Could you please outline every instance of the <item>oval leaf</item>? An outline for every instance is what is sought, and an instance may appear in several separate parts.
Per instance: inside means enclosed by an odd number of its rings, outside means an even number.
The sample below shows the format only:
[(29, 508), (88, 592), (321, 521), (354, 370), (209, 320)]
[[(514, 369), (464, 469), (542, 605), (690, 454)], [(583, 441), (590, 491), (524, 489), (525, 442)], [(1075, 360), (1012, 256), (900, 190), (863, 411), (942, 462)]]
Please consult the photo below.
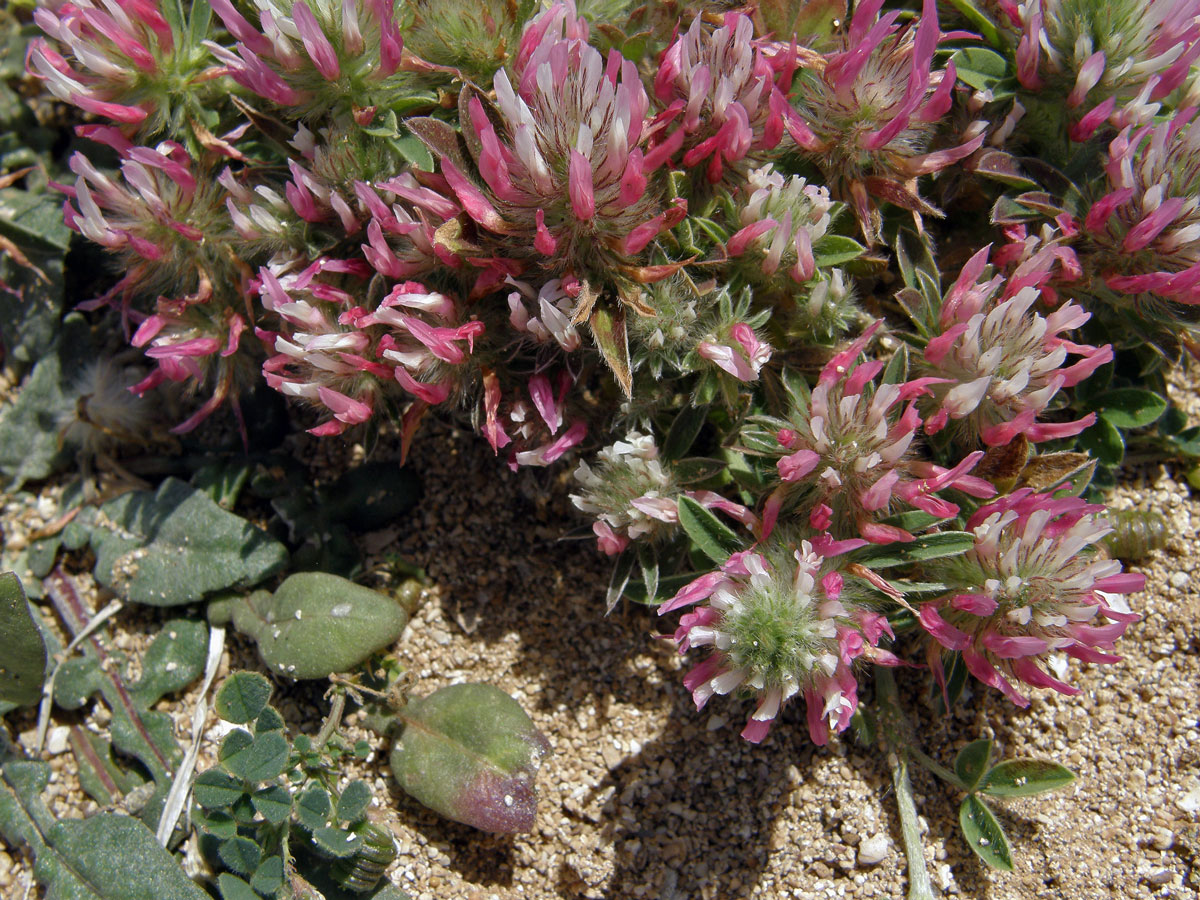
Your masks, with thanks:
[(988, 806), (974, 795), (967, 795), (960, 808), (960, 825), (965, 839), (972, 850), (989, 866), (1004, 871), (1012, 871), (1013, 867), (1010, 846), (1001, 826)]
[(963, 787), (968, 793), (973, 792), (987, 769), (992, 753), (992, 741), (988, 739), (980, 739), (970, 743), (959, 752), (955, 759), (954, 770), (963, 783)]
[(461, 684), (443, 688), (428, 697), (410, 703), (399, 716), (405, 727), (390, 756), (390, 767), (401, 787), (424, 805), (452, 819), (488, 832), (507, 833), (532, 830), (536, 813), (535, 776), (542, 759), (550, 750), (548, 742), (516, 701), (496, 687), (479, 684)]
[(1100, 415), (1117, 428), (1130, 429), (1143, 427), (1156, 421), (1166, 412), (1167, 400), (1155, 393), (1143, 389), (1128, 388), (1108, 391), (1100, 398), (1103, 408)]
[(983, 792), (995, 797), (1023, 797), (1056, 790), (1069, 785), (1075, 780), (1075, 774), (1065, 767), (1047, 760), (1031, 759), (1018, 759), (1000, 763), (988, 772), (980, 788)]
[(391, 597), (328, 573), (308, 572), (290, 575), (272, 595), (262, 590), (236, 602), (232, 608), (235, 627), (257, 639), (262, 660), (274, 671), (298, 679), (314, 679), (353, 669), (373, 653), (391, 645), (402, 633), (408, 621), (406, 610)]
[(235, 724), (245, 724), (256, 718), (265, 708), (272, 692), (271, 682), (261, 674), (250, 672), (236, 672), (229, 676), (218, 692), (215, 699), (215, 710), (222, 719)]
[(370, 803), (372, 795), (369, 785), (364, 780), (355, 780), (346, 786), (338, 800), (336, 810), (337, 818), (342, 821), (354, 823), (363, 817)]

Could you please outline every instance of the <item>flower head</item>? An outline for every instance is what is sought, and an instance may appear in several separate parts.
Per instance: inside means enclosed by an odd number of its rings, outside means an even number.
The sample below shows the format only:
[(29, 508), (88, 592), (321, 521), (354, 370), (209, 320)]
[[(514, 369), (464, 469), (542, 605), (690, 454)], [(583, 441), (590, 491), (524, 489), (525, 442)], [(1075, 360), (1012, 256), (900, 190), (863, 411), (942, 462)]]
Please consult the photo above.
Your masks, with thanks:
[(699, 709), (714, 695), (741, 690), (757, 698), (758, 704), (741, 735), (756, 744), (765, 738), (783, 703), (800, 693), (807, 703), (809, 732), (815, 744), (825, 745), (831, 732), (845, 731), (857, 706), (857, 685), (852, 666), (860, 655), (888, 665), (895, 661), (891, 654), (876, 648), (881, 634), (892, 634), (885, 617), (856, 605), (833, 558), (866, 542), (859, 540), (835, 542), (826, 534), (809, 540), (785, 541), (778, 537), (764, 547), (733, 554), (720, 568), (689, 583), (659, 608), (659, 614), (703, 603), (683, 616), (673, 638), (683, 653), (694, 647), (713, 647), (713, 653), (687, 673), (684, 682)]
[(402, 41), (392, 0), (257, 0), (259, 27), (252, 25), (238, 10), (232, 0), (211, 0), (213, 8), (237, 43), (232, 50), (210, 41), (205, 43), (241, 86), (300, 117), (315, 118), (333, 111), (352, 113), (360, 124), (370, 123), (376, 109), (413, 92), (410, 74), (402, 70)]
[(859, 535), (873, 542), (910, 541), (914, 537), (904, 530), (878, 521), (900, 504), (943, 516), (956, 515), (958, 506), (936, 495), (938, 491), (952, 486), (976, 496), (992, 496), (994, 487), (968, 474), (982, 456), (982, 451), (971, 454), (950, 470), (916, 459), (912, 450), (922, 423), (916, 399), (930, 389), (926, 378), (899, 384), (878, 382), (884, 361), (857, 362), (858, 357), (879, 326), (878, 322), (825, 366), (812, 392), (793, 382), (790, 413), (783, 419), (756, 417), (745, 437), (747, 449), (775, 460), (779, 483), (763, 510), (767, 533), (782, 510), (809, 519), (814, 528), (831, 529), (837, 536)]
[(784, 90), (776, 82), (776, 72), (761, 50), (755, 48), (753, 23), (747, 15), (729, 12), (721, 26), (709, 32), (701, 16), (664, 52), (655, 79), (655, 96), (667, 108), (661, 118), (672, 125), (670, 136), (662, 136), (660, 147), (682, 153), (681, 163), (688, 168), (704, 164), (707, 181), (717, 183), (729, 175), (737, 176), (764, 162), (766, 154), (779, 146), (785, 135), (785, 118), (794, 116), (787, 102), (785, 90), (790, 84), (790, 70), (780, 75)]
[(447, 155), (441, 157), (442, 172), (469, 217), (493, 236), (494, 254), (540, 268), (546, 275), (591, 279), (598, 286), (612, 281), (622, 268), (632, 266), (659, 233), (677, 223), (686, 212), (682, 204), (664, 209), (651, 179), (666, 157), (646, 152), (648, 99), (634, 64), (613, 51), (607, 61), (583, 39), (587, 25), (573, 17), (573, 6), (558, 2), (529, 25), (522, 40), (511, 81), (506, 70), (495, 74), (496, 126), (479, 93), (467, 92), (462, 128), (477, 165), (478, 180)]
[(55, 96), (86, 111), (145, 134), (157, 133), (173, 118), (172, 109), (182, 104), (202, 107), (207, 83), (213, 78), (204, 49), (188, 45), (189, 36), (174, 29), (160, 10), (158, 0), (140, 0), (118, 3), (105, 0), (73, 0), (69, 2), (38, 5), (33, 20), (53, 42), (38, 38), (30, 44), (27, 57), (28, 71), (41, 80)]
[(1069, 132), (1074, 140), (1086, 140), (1106, 121), (1118, 126), (1150, 121), (1162, 100), (1184, 83), (1194, 62), (1200, 57), (1200, 3), (1195, 0), (1025, 0), (1021, 3), (1005, 0), (1001, 3), (1021, 33), (1016, 53), (1018, 79), (1025, 88), (1038, 92), (1048, 91), (1071, 112), (1074, 120)]
[[(939, 322), (924, 351), (922, 368), (931, 392), (925, 424), (926, 433), (935, 433), (953, 421), (989, 446), (1005, 445), (1020, 433), (1033, 442), (1076, 435), (1095, 421), (1095, 413), (1068, 423), (1037, 422), (1061, 388), (1074, 386), (1114, 357), (1111, 345), (1099, 347), (1072, 342), (1063, 335), (1085, 323), (1092, 316), (1070, 301), (1045, 316), (1033, 310), (1041, 295), (1036, 285), (1048, 275), (1056, 257), (1051, 245), (1017, 267), (1007, 281), (1000, 275), (981, 281), (990, 248), (981, 249), (967, 264), (943, 300)], [(1069, 353), (1079, 358), (1066, 366)]]
[(919, 621), (931, 636), (930, 653), (935, 672), (942, 671), (938, 659), (942, 647), (960, 652), (968, 670), (984, 683), (1003, 691), (1017, 706), (1029, 705), (1014, 683), (1072, 694), (1079, 692), (1046, 672), (1054, 654), (1065, 654), (1087, 662), (1106, 663), (1120, 660), (1108, 652), (1130, 623), (1140, 618), (1129, 610), (1123, 595), (1143, 589), (1144, 575), (1123, 572), (1120, 561), (1101, 558), (1093, 552), (1095, 543), (1111, 530), (1103, 516), (1103, 507), (1074, 498), (1059, 498), (1022, 489), (978, 509), (967, 523), (975, 535), (975, 546), (965, 554), (929, 562), (930, 577), (949, 586), (950, 593), (919, 608)]
[(753, 280), (769, 284), (779, 275), (785, 274), (794, 283), (803, 284), (817, 276), (816, 255), (821, 241), (829, 231), (838, 206), (830, 199), (828, 190), (820, 186), (807, 184), (804, 178), (796, 175), (786, 179), (769, 165), (750, 173), (744, 189), (750, 194), (737, 211), (741, 228), (728, 240), (727, 251), (733, 257), (744, 257), (749, 263), (747, 274)]
[(1106, 193), (1091, 206), (1083, 220), (1085, 242), (1080, 251), (1082, 260), (1100, 275), (1110, 289), (1128, 294), (1153, 293), (1179, 304), (1200, 304), (1200, 139), (1200, 128), (1195, 121), (1195, 108), (1179, 111), (1170, 122), (1140, 128), (1126, 127), (1110, 144), (1106, 165)]
[(956, 72), (953, 60), (936, 72), (932, 61), (941, 38), (935, 0), (924, 0), (921, 14), (908, 25), (898, 26), (899, 10), (879, 15), (883, 0), (859, 3), (842, 38), (842, 48), (826, 56), (823, 66), (805, 68), (793, 100), (813, 139), (799, 142), (825, 174), (835, 196), (851, 204), (869, 241), (879, 239), (880, 218), (872, 196), (920, 213), (938, 213), (915, 192), (916, 177), (935, 172), (977, 150), (984, 139), (984, 122), (973, 123), (958, 146), (929, 152), (936, 127), (951, 107)]
[(677, 480), (670, 463), (662, 459), (652, 436), (632, 431), (625, 438), (600, 450), (595, 465), (581, 460), (574, 475), (582, 490), (570, 496), (577, 509), (596, 517), (594, 528), (601, 550), (610, 556), (620, 552), (633, 540), (644, 539), (654, 542), (666, 541), (678, 533), (678, 498), (685, 495), (708, 509), (718, 509), (748, 526), (757, 521), (748, 509), (711, 491), (685, 491)]

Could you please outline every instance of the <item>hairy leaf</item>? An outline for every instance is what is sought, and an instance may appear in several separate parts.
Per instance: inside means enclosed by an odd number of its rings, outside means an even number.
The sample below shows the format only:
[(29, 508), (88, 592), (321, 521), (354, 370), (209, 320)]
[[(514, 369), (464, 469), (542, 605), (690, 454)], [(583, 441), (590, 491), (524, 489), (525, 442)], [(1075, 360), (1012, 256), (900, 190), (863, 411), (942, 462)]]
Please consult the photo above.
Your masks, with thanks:
[(954, 763), (954, 771), (962, 781), (964, 789), (969, 792), (973, 792), (987, 769), (992, 753), (992, 741), (988, 739), (980, 739), (970, 743), (957, 754)]
[(91, 543), (96, 553), (95, 576), (100, 583), (131, 601), (157, 606), (170, 606), (194, 602), (209, 594), (230, 588), (251, 586), (282, 568), (288, 562), (285, 547), (246, 521), (223, 510), (204, 493), (170, 477), (154, 492), (144, 491), (125, 493), (95, 510), (86, 510), (78, 517), (91, 527)]
[(45, 676), (47, 653), (41, 633), (17, 576), (12, 573), (0, 574), (0, 644), (4, 649), (0, 662), (0, 700), (22, 706), (34, 704), (39, 700)]
[(209, 605), (209, 618), (216, 623), (231, 620), (236, 628), (257, 640), (262, 659), (274, 671), (299, 679), (323, 678), (335, 672), (348, 671), (363, 662), (370, 654), (390, 645), (399, 637), (408, 621), (408, 613), (392, 598), (332, 574), (308, 572), (290, 575), (273, 594), (261, 590), (247, 597), (222, 600)]
[(965, 798), (960, 808), (960, 826), (969, 847), (989, 866), (1004, 871), (1012, 871), (1013, 867), (1011, 851), (1007, 838), (999, 822), (990, 809), (982, 800), (971, 794)]
[(249, 672), (236, 672), (231, 674), (218, 691), (214, 701), (214, 709), (222, 719), (235, 724), (245, 724), (259, 716), (265, 709), (272, 692), (271, 682), (259, 673)]
[(490, 832), (516, 832), (532, 830), (537, 812), (534, 779), (542, 759), (550, 750), (548, 742), (513, 698), (493, 686), (478, 684), (461, 684), (442, 688), (426, 698), (411, 702), (399, 716), (405, 727), (390, 756), (391, 770), (402, 788), (421, 803), (452, 819)]
[(697, 548), (715, 563), (723, 563), (730, 555), (743, 547), (743, 543), (736, 533), (722, 522), (710, 511), (689, 497), (681, 496), (677, 501), (680, 524)]
[(1018, 797), (1034, 795), (1059, 789), (1073, 783), (1076, 776), (1070, 769), (1048, 760), (1032, 759), (1019, 759), (999, 763), (986, 774), (979, 789), (985, 793), (997, 797)]

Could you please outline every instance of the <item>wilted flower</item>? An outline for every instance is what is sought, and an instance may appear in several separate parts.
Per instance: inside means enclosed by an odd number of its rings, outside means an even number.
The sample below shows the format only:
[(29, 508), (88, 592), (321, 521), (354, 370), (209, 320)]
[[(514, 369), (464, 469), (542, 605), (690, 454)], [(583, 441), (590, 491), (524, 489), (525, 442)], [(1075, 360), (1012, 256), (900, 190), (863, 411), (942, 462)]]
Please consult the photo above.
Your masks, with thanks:
[(865, 544), (862, 540), (835, 541), (823, 534), (810, 540), (784, 541), (777, 538), (765, 546), (733, 554), (720, 568), (691, 582), (657, 610), (662, 614), (707, 600), (705, 604), (683, 616), (673, 638), (683, 653), (693, 647), (712, 647), (714, 652), (686, 675), (684, 682), (699, 709), (714, 695), (741, 690), (758, 698), (758, 705), (741, 734), (754, 744), (764, 740), (783, 703), (798, 693), (806, 700), (810, 735), (815, 744), (826, 745), (831, 732), (842, 732), (848, 725), (858, 703), (853, 661), (860, 656), (884, 665), (896, 663), (893, 655), (877, 647), (880, 635), (892, 633), (885, 617), (856, 605), (844, 589), (844, 578), (831, 558)]
[(706, 180), (717, 184), (724, 176), (741, 174), (765, 161), (766, 152), (779, 146), (785, 134), (785, 118), (793, 116), (785, 92), (790, 85), (791, 71), (780, 72), (778, 85), (775, 70), (755, 44), (752, 19), (740, 13), (728, 13), (722, 26), (710, 31), (704, 27), (703, 16), (696, 16), (687, 32), (682, 35), (663, 53), (655, 79), (655, 95), (667, 108), (659, 118), (673, 126), (670, 136), (661, 138), (656, 152), (682, 153), (682, 165), (692, 167), (705, 163)]
[(120, 446), (145, 442), (150, 418), (150, 404), (129, 390), (137, 379), (112, 359), (102, 358), (87, 365), (71, 385), (70, 393), (75, 399), (73, 406), (59, 415), (58, 422), (61, 443), (78, 448), (85, 456), (108, 452)]
[(869, 241), (879, 240), (880, 218), (872, 197), (921, 213), (938, 213), (916, 193), (916, 177), (937, 171), (977, 150), (985, 138), (985, 122), (973, 122), (959, 146), (928, 152), (937, 125), (950, 109), (957, 70), (951, 60), (942, 71), (933, 71), (933, 57), (941, 38), (935, 0), (924, 0), (921, 14), (908, 25), (898, 26), (899, 10), (879, 16), (882, 0), (859, 3), (842, 38), (844, 48), (827, 56), (823, 66), (805, 67), (792, 100), (813, 135), (811, 140), (796, 140), (822, 170), (836, 197), (851, 204)]
[(1105, 652), (1138, 616), (1130, 612), (1123, 595), (1143, 589), (1145, 580), (1142, 574), (1123, 573), (1120, 561), (1101, 558), (1092, 551), (1098, 540), (1111, 531), (1102, 514), (1105, 507), (1074, 498), (1058, 498), (1021, 489), (977, 510), (967, 523), (975, 535), (975, 546), (964, 554), (928, 562), (929, 577), (950, 587), (948, 595), (920, 606), (919, 621), (934, 639), (928, 647), (935, 674), (942, 671), (939, 659), (942, 647), (960, 652), (968, 670), (981, 681), (1004, 692), (1016, 705), (1027, 706), (1029, 701), (1015, 688), (1014, 681), (1071, 695), (1079, 691), (1045, 672), (1056, 653), (1095, 663), (1116, 662), (1120, 658)]
[(741, 227), (728, 241), (727, 250), (731, 257), (745, 257), (750, 263), (747, 273), (753, 280), (770, 283), (781, 270), (795, 283), (805, 283), (815, 277), (818, 245), (829, 231), (836, 205), (830, 198), (827, 188), (809, 184), (799, 175), (786, 179), (769, 165), (749, 173), (744, 189), (750, 195), (739, 207), (737, 216)]
[(582, 493), (571, 495), (571, 500), (578, 509), (598, 518), (593, 528), (601, 550), (610, 556), (621, 552), (631, 541), (644, 538), (651, 541), (667, 539), (676, 534), (678, 527), (678, 497), (687, 496), (707, 508), (721, 510), (746, 525), (751, 525), (757, 520), (749, 510), (710, 491), (685, 491), (676, 479), (671, 464), (659, 458), (659, 450), (652, 436), (632, 431), (623, 439), (597, 452), (597, 465), (581, 460), (574, 474)]
[(915, 399), (929, 391), (929, 378), (897, 384), (875, 382), (884, 367), (884, 361), (855, 362), (879, 326), (878, 322), (825, 366), (812, 393), (794, 381), (790, 388), (791, 412), (783, 419), (756, 416), (742, 437), (746, 450), (775, 459), (780, 483), (767, 501), (763, 516), (765, 531), (769, 533), (782, 509), (808, 518), (813, 527), (843, 536), (857, 534), (876, 544), (914, 539), (906, 530), (877, 521), (901, 504), (942, 516), (955, 516), (959, 507), (935, 494), (951, 486), (975, 496), (990, 497), (995, 489), (985, 481), (967, 475), (982, 456), (981, 450), (969, 455), (951, 469), (916, 460), (911, 449), (922, 424)]
[(1001, 0), (1001, 6), (1021, 33), (1016, 53), (1018, 79), (1026, 89), (1049, 93), (1075, 114), (1069, 135), (1076, 140), (1087, 140), (1105, 120), (1119, 126), (1148, 122), (1159, 109), (1159, 102), (1183, 84), (1193, 63), (1200, 57), (1200, 2), (1194, 0), (1084, 0)]
[[(664, 209), (649, 180), (666, 155), (645, 151), (648, 99), (634, 64), (613, 51), (606, 65), (599, 52), (585, 42), (586, 24), (574, 18), (571, 4), (556, 3), (527, 27), (515, 64), (516, 90), (503, 70), (495, 76), (497, 130), (478, 93), (469, 93), (461, 126), (475, 155), (481, 186), (448, 155), (441, 156), (441, 170), (470, 218), (499, 239), (498, 253), (537, 264), (547, 274), (571, 278), (573, 284), (589, 278), (599, 287), (635, 273), (628, 270), (659, 233), (677, 223), (686, 213), (682, 204)], [(575, 319), (583, 318), (597, 298), (576, 288), (581, 308)]]
[[(1076, 435), (1096, 421), (1094, 412), (1074, 422), (1037, 422), (1061, 388), (1075, 386), (1113, 358), (1112, 345), (1098, 347), (1072, 342), (1062, 335), (1083, 325), (1092, 315), (1069, 301), (1045, 316), (1033, 310), (1041, 295), (1035, 284), (1048, 273), (1056, 258), (1051, 246), (1017, 267), (1006, 283), (1000, 274), (981, 282), (990, 248), (985, 247), (973, 256), (943, 300), (940, 317), (924, 351), (922, 368), (932, 397), (927, 404), (932, 412), (925, 418), (925, 432), (934, 434), (952, 421), (962, 424), (971, 442), (978, 438), (990, 446), (1006, 444), (1019, 434), (1034, 442)], [(1065, 365), (1069, 353), (1081, 357), (1069, 366)]]
[(505, 394), (497, 373), (484, 368), (482, 378), (483, 394), (481, 406), (482, 419), (480, 430), (495, 452), (506, 449), (509, 467), (514, 471), (521, 466), (548, 466), (584, 440), (588, 425), (581, 419), (569, 420), (568, 398), (576, 379), (567, 369), (561, 369), (552, 377), (545, 373), (534, 374), (527, 379), (523, 390), (517, 388)]

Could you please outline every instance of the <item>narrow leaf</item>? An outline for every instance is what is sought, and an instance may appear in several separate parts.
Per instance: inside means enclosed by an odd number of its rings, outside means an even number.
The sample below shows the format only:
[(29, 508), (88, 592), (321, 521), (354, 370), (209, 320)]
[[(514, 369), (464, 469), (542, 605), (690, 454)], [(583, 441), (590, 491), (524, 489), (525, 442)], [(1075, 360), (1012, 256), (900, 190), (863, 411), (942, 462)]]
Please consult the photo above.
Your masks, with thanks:
[(632, 397), (632, 375), (624, 310), (620, 309), (615, 314), (606, 307), (597, 306), (591, 313), (589, 324), (597, 347), (627, 398)]
[(0, 700), (23, 706), (35, 704), (40, 699), (45, 675), (47, 656), (45, 644), (20, 582), (15, 573), (0, 574), (0, 637), (4, 648), (0, 663)]
[(689, 451), (707, 420), (709, 410), (707, 406), (687, 405), (675, 415), (663, 443), (662, 452), (663, 458), (669, 461), (681, 460)]
[(737, 534), (722, 522), (711, 512), (689, 497), (681, 496), (677, 501), (680, 525), (698, 549), (716, 563), (724, 563), (732, 553), (742, 549), (742, 543)]
[(999, 870), (1013, 871), (1011, 851), (1007, 838), (999, 822), (986, 804), (974, 795), (968, 795), (961, 804), (959, 819), (963, 835), (971, 849), (988, 865)]
[(1073, 783), (1076, 776), (1070, 769), (1050, 761), (1037, 759), (1019, 759), (1003, 762), (992, 768), (984, 778), (980, 788), (986, 794), (997, 797), (1019, 797), (1033, 795), (1060, 789)]
[(869, 547), (857, 552), (856, 560), (866, 566), (875, 569), (907, 564), (915, 562), (962, 554), (971, 549), (975, 543), (974, 535), (966, 532), (949, 531), (920, 536), (910, 543), (898, 543)]

